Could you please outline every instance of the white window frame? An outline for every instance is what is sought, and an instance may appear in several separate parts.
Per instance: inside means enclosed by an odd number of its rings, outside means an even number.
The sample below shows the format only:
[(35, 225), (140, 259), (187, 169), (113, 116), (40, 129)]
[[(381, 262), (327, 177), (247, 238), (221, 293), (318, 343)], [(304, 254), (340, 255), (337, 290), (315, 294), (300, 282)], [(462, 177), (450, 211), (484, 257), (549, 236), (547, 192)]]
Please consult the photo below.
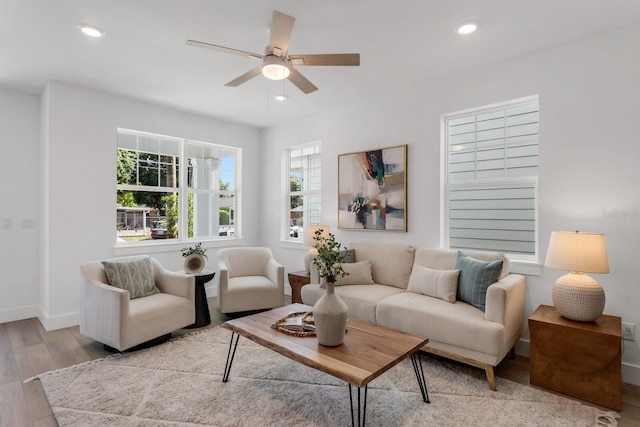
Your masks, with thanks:
[[(157, 192), (162, 193), (177, 193), (179, 202), (178, 223), (178, 237), (174, 239), (147, 240), (132, 242), (116, 242), (116, 247), (126, 247), (135, 244), (154, 245), (170, 243), (212, 241), (228, 239), (239, 239), (241, 235), (241, 224), (240, 193), (239, 171), (242, 150), (237, 147), (192, 140), (140, 131), (122, 128), (118, 128), (116, 133), (142, 137), (147, 137), (170, 141), (178, 145), (179, 169), (178, 187), (144, 186), (140, 185), (116, 184), (116, 190)], [(218, 148), (234, 152), (234, 190), (230, 191), (221, 190), (217, 188), (213, 189), (201, 189), (189, 188), (188, 183), (187, 148), (188, 144), (206, 146)], [(235, 202), (234, 231), (231, 235), (221, 236), (217, 235), (188, 237), (188, 220), (188, 197), (189, 193), (195, 194), (220, 195), (231, 195)], [(117, 145), (116, 154), (121, 147)]]
[[(509, 157), (507, 141), (507, 125), (505, 120), (504, 153), (504, 174), (499, 177), (478, 177), (478, 158), (475, 153), (482, 152), (475, 143), (477, 139), (477, 133), (473, 142), (462, 149), (470, 153), (474, 153), (475, 165), (474, 171), (468, 173), (475, 176), (450, 182), (450, 152), (449, 125), (450, 121), (467, 117), (488, 114), (535, 105), (539, 111), (539, 97), (536, 95), (447, 114), (441, 115), (441, 197), (442, 201), (441, 224), (441, 243), (444, 248), (495, 251), (505, 253), (511, 260), (529, 263), (539, 263), (538, 200), (538, 181), (537, 150), (539, 146), (539, 130), (535, 133), (536, 145), (535, 143), (536, 156), (530, 155), (529, 162), (535, 157), (536, 166), (522, 169), (527, 172), (519, 176), (508, 176), (513, 169), (507, 169), (510, 161), (517, 156)], [(452, 210), (450, 197), (451, 191), (461, 191), (468, 190), (472, 193), (481, 189), (507, 192), (516, 191), (525, 191), (532, 199), (533, 219), (529, 213), (527, 217), (529, 231), (520, 233), (530, 236), (533, 232), (533, 253), (525, 253), (503, 249), (493, 249), (489, 247), (478, 247), (474, 244), (469, 247), (451, 244), (451, 226), (450, 215)], [(479, 235), (487, 235), (492, 232), (480, 230)], [(491, 246), (490, 240), (496, 239), (486, 239), (487, 246)], [(531, 230), (530, 221), (533, 221), (533, 230)], [(539, 126), (539, 116), (535, 126)], [(475, 128), (474, 132), (478, 132), (477, 123)], [(531, 206), (530, 199), (527, 205)], [(501, 210), (498, 205), (496, 210)]]
[[(285, 149), (283, 154), (285, 163), (283, 185), (284, 192), (282, 223), (282, 240), (291, 242), (302, 243), (304, 231), (298, 233), (297, 237), (290, 236), (291, 222), (291, 215), (290, 198), (296, 196), (300, 196), (304, 198), (303, 209), (303, 217), (306, 221), (303, 225), (317, 224), (321, 223), (321, 206), (317, 210), (318, 214), (314, 216), (310, 214), (310, 204), (308, 200), (310, 196), (315, 196), (321, 205), (321, 195), (322, 149), (320, 140), (315, 142), (292, 146)], [(291, 153), (300, 150), (314, 150), (320, 159), (320, 167), (314, 167), (316, 174), (313, 189), (308, 188), (293, 192), (290, 189), (291, 163)], [(303, 181), (304, 184), (311, 184), (311, 182)]]

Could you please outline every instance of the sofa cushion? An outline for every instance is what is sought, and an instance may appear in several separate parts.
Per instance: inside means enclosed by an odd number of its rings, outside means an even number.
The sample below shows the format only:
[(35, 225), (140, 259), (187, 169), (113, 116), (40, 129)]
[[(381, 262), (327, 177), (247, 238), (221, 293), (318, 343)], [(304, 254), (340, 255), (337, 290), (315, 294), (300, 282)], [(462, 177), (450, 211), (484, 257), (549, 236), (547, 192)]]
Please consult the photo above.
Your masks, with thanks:
[(155, 283), (153, 265), (149, 256), (142, 256), (140, 257), (130, 257), (121, 260), (115, 259), (102, 262), (108, 282), (112, 286), (129, 291), (130, 299), (133, 299), (152, 295), (160, 292)]
[(355, 261), (358, 262), (368, 260), (372, 262), (372, 275), (373, 279), (376, 284), (387, 285), (406, 290), (411, 273), (412, 267), (414, 260), (415, 248), (407, 245), (382, 244), (362, 243), (353, 243), (347, 246), (355, 251)]
[(469, 304), (459, 301), (452, 304), (440, 299), (410, 292), (403, 292), (390, 296), (381, 301), (377, 306), (376, 315), (377, 324), (429, 339), (430, 344), (443, 343), (497, 357), (503, 356), (505, 341), (505, 329), (502, 324), (486, 320), (482, 311)]
[(172, 331), (193, 323), (195, 319), (194, 304), (188, 299), (166, 293), (161, 292), (145, 298), (140, 298), (130, 301), (129, 311), (119, 331), (120, 335), (120, 345), (122, 350), (153, 339)]
[(503, 261), (484, 262), (471, 257), (459, 250), (455, 268), (460, 270), (458, 286), (458, 299), (471, 304), (484, 312), (486, 299), (487, 288), (498, 280), (503, 266)]
[[(349, 315), (372, 323), (376, 323), (376, 307), (379, 302), (392, 295), (405, 292), (403, 290), (389, 286), (374, 284), (369, 286), (348, 285), (335, 287), (335, 294), (341, 297), (343, 301), (347, 304), (349, 311)], [(307, 284), (301, 288), (302, 303), (313, 306), (327, 291), (318, 284)]]
[(371, 271), (371, 261), (362, 261), (355, 263), (343, 263), (342, 266), (347, 275), (342, 277), (338, 277), (335, 283), (336, 286), (345, 285), (367, 285), (374, 284)]
[(453, 303), (456, 301), (456, 295), (460, 270), (437, 270), (426, 267), (418, 266), (414, 266), (410, 277), (407, 290), (429, 296), (435, 297)]

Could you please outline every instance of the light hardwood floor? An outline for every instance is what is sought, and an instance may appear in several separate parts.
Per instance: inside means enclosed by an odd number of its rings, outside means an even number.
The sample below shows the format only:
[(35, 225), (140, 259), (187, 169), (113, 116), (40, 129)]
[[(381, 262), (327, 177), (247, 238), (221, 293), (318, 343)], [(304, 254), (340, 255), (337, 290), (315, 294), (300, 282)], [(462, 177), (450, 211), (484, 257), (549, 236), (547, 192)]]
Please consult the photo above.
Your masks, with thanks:
[[(16, 427), (29, 426), (40, 427), (57, 425), (50, 406), (39, 381), (35, 380), (25, 383), (24, 380), (45, 372), (103, 357), (110, 354), (103, 349), (103, 345), (81, 335), (77, 326), (49, 332), (45, 330), (37, 319), (29, 319), (0, 324), (0, 427)], [(620, 427), (640, 426), (640, 387), (623, 384), (623, 406)], [(506, 358), (496, 369), (496, 375), (523, 384), (529, 385), (529, 359), (518, 356), (513, 360)], [(207, 328), (214, 327), (224, 322), (228, 318), (219, 312), (214, 298), (209, 298), (209, 304), (212, 322)], [(190, 333), (195, 330), (186, 329), (175, 332), (174, 336)]]

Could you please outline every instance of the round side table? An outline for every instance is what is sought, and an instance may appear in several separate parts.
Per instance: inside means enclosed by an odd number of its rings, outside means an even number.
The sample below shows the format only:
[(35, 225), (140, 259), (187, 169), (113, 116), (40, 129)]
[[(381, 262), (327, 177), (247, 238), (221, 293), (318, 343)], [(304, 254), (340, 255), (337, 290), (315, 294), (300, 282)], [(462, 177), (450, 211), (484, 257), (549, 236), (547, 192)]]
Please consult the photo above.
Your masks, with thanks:
[(185, 327), (189, 329), (194, 328), (199, 328), (210, 324), (211, 322), (206, 293), (204, 285), (213, 279), (215, 275), (215, 270), (203, 269), (200, 273), (194, 274), (195, 278), (195, 299), (194, 303), (195, 309), (195, 323)]

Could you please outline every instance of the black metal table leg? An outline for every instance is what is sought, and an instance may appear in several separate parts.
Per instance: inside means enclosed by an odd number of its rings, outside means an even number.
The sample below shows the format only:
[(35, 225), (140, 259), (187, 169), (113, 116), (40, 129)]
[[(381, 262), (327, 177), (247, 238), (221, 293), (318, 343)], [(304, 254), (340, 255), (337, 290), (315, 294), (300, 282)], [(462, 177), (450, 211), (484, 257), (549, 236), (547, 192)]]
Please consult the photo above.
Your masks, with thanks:
[[(357, 413), (357, 427), (364, 427), (365, 423), (366, 415), (366, 408), (367, 398), (368, 384), (366, 384), (364, 390), (363, 404), (361, 406), (361, 387), (357, 387), (357, 406), (358, 404)], [(356, 427), (354, 415), (352, 388), (349, 382), (349, 393), (350, 399), (351, 415), (352, 427)], [(362, 412), (360, 411), (362, 407)]]
[(418, 383), (423, 399), (424, 403), (430, 403), (428, 395), (427, 388), (422, 365), (418, 352), (411, 355), (411, 359)]
[[(225, 366), (225, 370), (223, 376), (223, 383), (228, 381), (231, 368), (234, 358), (240, 335), (233, 332), (232, 333), (231, 339), (230, 343), (226, 362)], [(234, 345), (234, 336), (236, 339)]]

